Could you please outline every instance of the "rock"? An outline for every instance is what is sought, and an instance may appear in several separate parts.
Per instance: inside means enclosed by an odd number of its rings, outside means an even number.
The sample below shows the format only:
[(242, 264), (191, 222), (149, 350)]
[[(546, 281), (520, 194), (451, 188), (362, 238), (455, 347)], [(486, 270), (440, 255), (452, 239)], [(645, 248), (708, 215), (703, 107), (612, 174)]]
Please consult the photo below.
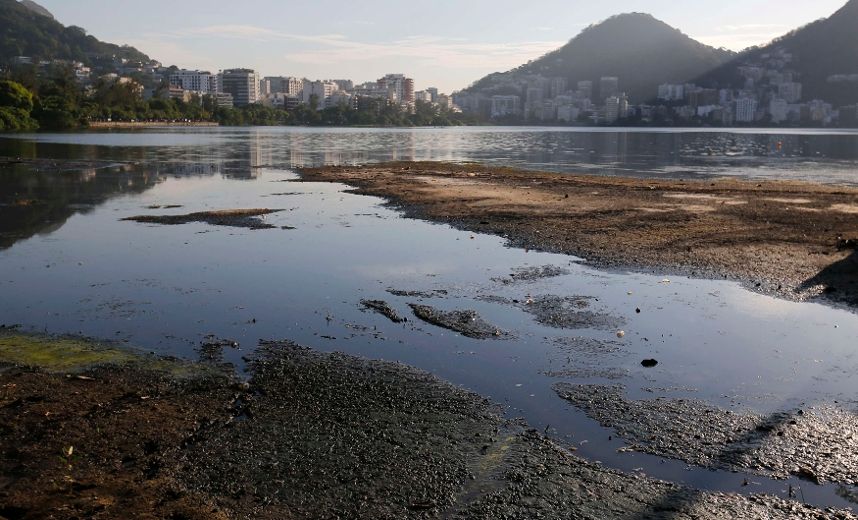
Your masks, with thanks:
[(657, 360), (653, 359), (648, 359), (641, 362), (641, 365), (646, 368), (652, 368), (656, 367), (659, 363)]

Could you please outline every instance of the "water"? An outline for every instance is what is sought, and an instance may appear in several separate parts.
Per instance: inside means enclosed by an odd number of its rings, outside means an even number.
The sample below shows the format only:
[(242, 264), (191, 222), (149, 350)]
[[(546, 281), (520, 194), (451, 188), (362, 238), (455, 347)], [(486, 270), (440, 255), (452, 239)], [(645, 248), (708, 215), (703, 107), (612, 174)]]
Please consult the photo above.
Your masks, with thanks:
[[(486, 160), (538, 167), (561, 150), (545, 151), (561, 142), (637, 142), (612, 163), (603, 148), (594, 162), (557, 162), (552, 168), (646, 175), (722, 175), (725, 171), (697, 156), (647, 155), (643, 141), (664, 139), (680, 145), (734, 138), (758, 143), (774, 137), (758, 134), (519, 132), (507, 129), (398, 131), (358, 130), (209, 129), (138, 133), (62, 134), (0, 140), (0, 154), (45, 158), (99, 159), (100, 168), (65, 172), (35, 171), (23, 164), (0, 170), (0, 322), (53, 333), (72, 333), (124, 341), (157, 353), (192, 357), (207, 334), (239, 341), (243, 350), (226, 352), (227, 360), (240, 366), (259, 339), (288, 339), (322, 350), (335, 350), (414, 365), (491, 398), (533, 426), (577, 447), (581, 455), (627, 471), (642, 467), (650, 475), (713, 490), (786, 494), (787, 483), (746, 476), (760, 486), (741, 488), (745, 475), (707, 471), (645, 455), (616, 453), (622, 443), (556, 396), (550, 386), (559, 381), (624, 385), (634, 399), (660, 395), (704, 399), (722, 406), (763, 412), (836, 401), (854, 408), (858, 315), (818, 304), (787, 302), (748, 292), (734, 283), (594, 270), (569, 257), (506, 248), (502, 239), (403, 218), (378, 199), (347, 194), (341, 185), (294, 182), (293, 165), (396, 159)], [(360, 299), (385, 299), (409, 317), (408, 303), (421, 302), (445, 309), (473, 309), (513, 337), (502, 340), (477, 341), (413, 320), (402, 326), (360, 309)], [(795, 134), (795, 142), (839, 151), (813, 168), (798, 158), (745, 154), (736, 163), (766, 162), (761, 174), (850, 183), (846, 164), (854, 165), (855, 134)], [(521, 300), (542, 295), (590, 297), (591, 309), (609, 316), (615, 324), (573, 331), (548, 328), (515, 306), (498, 302), (497, 297)], [(159, 227), (120, 220), (128, 216), (253, 207), (284, 209), (266, 218), (272, 224), (297, 228), (255, 231), (198, 224)], [(557, 375), (575, 357), (556, 343), (571, 336), (616, 343), (617, 351), (572, 362), (573, 375)], [(565, 267), (570, 274), (531, 283), (507, 284), (497, 281), (519, 266)], [(846, 506), (833, 489), (794, 482), (813, 504)], [(386, 290), (447, 291), (430, 298), (396, 297)], [(650, 371), (639, 364), (649, 357), (661, 361)], [(628, 332), (621, 342), (615, 337), (618, 327)], [(182, 208), (149, 209), (174, 204)]]
[(177, 172), (190, 173), (200, 170), (200, 163), (213, 163), (216, 169), (264, 165), (284, 167), (361, 163), (392, 160), (421, 160), (472, 161), (564, 172), (655, 177), (677, 177), (736, 176), (804, 180), (829, 183), (857, 184), (855, 167), (858, 162), (858, 130), (756, 130), (740, 129), (716, 131), (709, 129), (616, 129), (499, 127), (465, 128), (419, 129), (184, 128), (139, 132), (39, 134), (0, 140), (0, 156), (112, 158), (124, 160), (146, 158), (173, 162)]

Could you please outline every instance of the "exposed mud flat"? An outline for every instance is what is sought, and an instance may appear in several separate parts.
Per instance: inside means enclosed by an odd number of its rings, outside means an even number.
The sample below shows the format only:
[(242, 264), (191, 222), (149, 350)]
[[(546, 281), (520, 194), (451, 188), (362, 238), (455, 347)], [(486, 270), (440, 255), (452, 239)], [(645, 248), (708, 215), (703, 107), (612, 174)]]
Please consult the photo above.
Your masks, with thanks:
[(437, 290), (425, 291), (407, 290), (389, 289), (385, 291), (394, 296), (402, 297), (421, 298), (423, 299), (438, 298), (444, 297), (448, 295), (448, 290)]
[(554, 386), (557, 393), (606, 427), (614, 429), (618, 435), (630, 443), (629, 449), (680, 460), (703, 467), (749, 472), (779, 478), (794, 476), (819, 484), (832, 482), (852, 486), (858, 485), (858, 460), (854, 457), (858, 450), (858, 418), (855, 413), (831, 405), (807, 410), (793, 410), (764, 415), (720, 409), (702, 401), (660, 398), (651, 400), (631, 401), (625, 398), (622, 386), (573, 385), (562, 383)]
[(402, 323), (407, 322), (407, 318), (402, 317), (388, 302), (381, 300), (362, 300), (360, 305), (364, 308), (375, 312), (384, 316), (394, 323)]
[(471, 310), (464, 310), (444, 311), (426, 305), (410, 304), (415, 316), (427, 323), (459, 333), (466, 337), (477, 339), (498, 339), (509, 337), (508, 333), (489, 323), (479, 316), (478, 312)]
[(537, 323), (554, 328), (572, 330), (581, 329), (616, 330), (626, 323), (624, 318), (607, 313), (591, 310), (592, 298), (583, 296), (564, 296), (550, 295), (528, 296), (523, 299), (514, 299), (493, 295), (482, 295), (478, 299), (488, 302), (513, 306), (518, 308), (531, 315)]
[(724, 179), (706, 181), (645, 179), (557, 174), (469, 164), (431, 163), (393, 163), (358, 167), (307, 168), (299, 171), (305, 181), (343, 182), (356, 187), (358, 192), (387, 198), (409, 216), (447, 223), (457, 228), (503, 236), (514, 246), (578, 256), (597, 266), (666, 271), (704, 278), (732, 278), (755, 290), (795, 300), (821, 296), (830, 301), (858, 305), (858, 257), (854, 250), (837, 248), (840, 240), (858, 237), (858, 219), (853, 209), (858, 189), (793, 182), (759, 182)]
[(255, 230), (268, 229), (274, 229), (278, 227), (264, 221), (261, 217), (283, 211), (278, 209), (231, 209), (229, 210), (222, 210), (199, 212), (181, 215), (142, 215), (125, 218), (121, 220), (143, 223), (166, 225), (181, 225), (198, 222), (204, 223), (215, 226), (221, 226), (243, 228)]
[(508, 277), (501, 277), (493, 278), (492, 280), (506, 285), (510, 285), (518, 283), (526, 283), (549, 278), (553, 278), (569, 274), (570, 270), (549, 264), (544, 266), (536, 266), (522, 267), (514, 269)]
[[(244, 518), (462, 518), (591, 518), (595, 519), (750, 518), (798, 519), (857, 518), (849, 512), (817, 509), (771, 497), (715, 494), (608, 470), (582, 460), (523, 425), (506, 422), (490, 402), (412, 368), (392, 363), (367, 361), (345, 355), (317, 353), (287, 342), (265, 342), (250, 365), (251, 379), (245, 383), (205, 366), (151, 358), (128, 352), (123, 359), (112, 358), (118, 350), (76, 340), (16, 335), (8, 335), (0, 360), (0, 516), (11, 519), (134, 518), (235, 519)], [(56, 365), (47, 353), (62, 354), (63, 363)]]

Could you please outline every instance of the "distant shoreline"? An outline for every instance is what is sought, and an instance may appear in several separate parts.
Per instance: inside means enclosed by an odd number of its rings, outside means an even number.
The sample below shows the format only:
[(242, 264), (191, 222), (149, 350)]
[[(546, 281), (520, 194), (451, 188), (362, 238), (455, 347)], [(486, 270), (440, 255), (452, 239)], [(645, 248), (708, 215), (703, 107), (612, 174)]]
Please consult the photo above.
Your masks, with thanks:
[(120, 129), (143, 128), (176, 127), (216, 127), (221, 126), (216, 122), (90, 122), (87, 126), (91, 129)]

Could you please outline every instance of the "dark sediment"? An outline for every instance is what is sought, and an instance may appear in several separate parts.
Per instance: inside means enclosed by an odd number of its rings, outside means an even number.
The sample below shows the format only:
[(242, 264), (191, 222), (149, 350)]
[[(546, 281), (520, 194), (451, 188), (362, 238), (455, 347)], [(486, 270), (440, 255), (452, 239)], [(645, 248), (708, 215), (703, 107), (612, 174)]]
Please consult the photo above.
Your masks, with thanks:
[(407, 319), (399, 315), (397, 311), (388, 303), (382, 300), (361, 300), (361, 305), (365, 308), (373, 311), (386, 317), (391, 321), (395, 323), (403, 323), (407, 321)]
[(164, 225), (180, 225), (197, 222), (205, 223), (210, 225), (245, 228), (255, 230), (276, 228), (277, 226), (264, 222), (261, 217), (283, 211), (275, 209), (235, 209), (231, 210), (225, 210), (198, 212), (181, 215), (145, 215), (129, 217), (121, 220)]
[(588, 310), (590, 306), (590, 299), (585, 297), (564, 297), (549, 295), (535, 297), (519, 303), (518, 307), (532, 315), (540, 324), (559, 329), (593, 329), (608, 330), (615, 329), (625, 324), (625, 319), (605, 313)]
[(492, 280), (506, 285), (510, 285), (518, 283), (524, 283), (537, 281), (542, 279), (559, 277), (571, 273), (568, 269), (550, 265), (540, 266), (523, 267), (515, 269), (508, 277), (493, 278)]
[(466, 337), (477, 339), (503, 338), (509, 335), (484, 320), (474, 310), (466, 310), (444, 311), (425, 305), (410, 304), (415, 316), (424, 321), (433, 325), (457, 332)]
[(604, 469), (573, 456), (535, 432), (503, 420), (492, 403), (416, 370), (398, 364), (367, 361), (344, 355), (317, 353), (286, 342), (265, 343), (250, 365), (251, 379), (246, 384), (204, 366), (147, 358), (114, 349), (100, 349), (82, 341), (7, 335), (0, 344), (0, 517), (19, 520), (50, 518), (61, 519), (165, 518), (182, 519), (440, 518), (661, 519), (770, 518), (774, 519), (855, 518), (850, 513), (820, 510), (771, 497), (713, 494)]
[(413, 290), (404, 290), (388, 289), (387, 292), (393, 296), (404, 297), (421, 298), (426, 299), (440, 297), (448, 296), (448, 291), (444, 290), (419, 291)]
[(742, 413), (721, 409), (698, 400), (662, 399), (631, 401), (626, 399), (621, 387), (607, 386), (559, 384), (554, 387), (558, 394), (604, 426), (614, 429), (620, 437), (630, 443), (629, 449), (677, 459), (703, 467), (750, 472), (780, 478), (795, 476), (818, 483), (833, 482), (853, 486), (858, 484), (858, 462), (854, 455), (858, 450), (858, 418), (855, 413), (832, 406), (817, 407), (813, 409), (785, 411), (762, 415), (746, 412)]

